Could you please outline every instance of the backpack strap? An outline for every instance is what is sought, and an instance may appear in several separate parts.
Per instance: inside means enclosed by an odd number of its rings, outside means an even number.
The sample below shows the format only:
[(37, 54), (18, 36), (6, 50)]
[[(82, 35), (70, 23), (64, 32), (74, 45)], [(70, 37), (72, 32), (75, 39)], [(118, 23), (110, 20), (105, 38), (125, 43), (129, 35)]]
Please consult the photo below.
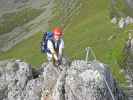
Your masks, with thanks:
[(54, 49), (58, 55), (59, 49), (59, 45), (60, 47), (61, 40), (59, 40), (57, 41), (57, 45), (56, 47), (55, 43), (53, 39), (50, 39), (50, 40), (52, 43), (54, 47)]

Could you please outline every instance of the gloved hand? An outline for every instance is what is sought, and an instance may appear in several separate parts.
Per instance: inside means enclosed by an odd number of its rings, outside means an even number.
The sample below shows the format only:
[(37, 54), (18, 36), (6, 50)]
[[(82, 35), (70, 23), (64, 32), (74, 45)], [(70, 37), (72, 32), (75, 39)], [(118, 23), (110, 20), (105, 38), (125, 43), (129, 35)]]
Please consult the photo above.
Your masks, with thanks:
[(61, 60), (57, 60), (55, 63), (55, 65), (59, 66), (60, 64), (61, 66)]
[(61, 60), (58, 60), (58, 65), (61, 65)]

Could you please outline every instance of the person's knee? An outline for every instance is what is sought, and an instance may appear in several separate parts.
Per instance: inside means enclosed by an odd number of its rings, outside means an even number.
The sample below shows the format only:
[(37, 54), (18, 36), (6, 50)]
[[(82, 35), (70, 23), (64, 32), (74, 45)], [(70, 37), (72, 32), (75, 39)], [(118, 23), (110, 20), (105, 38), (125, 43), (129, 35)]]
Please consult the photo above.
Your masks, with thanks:
[(47, 57), (48, 62), (51, 62), (52, 60), (52, 58), (51, 57)]
[(51, 62), (52, 60), (52, 56), (49, 54), (47, 54), (47, 58), (48, 62)]

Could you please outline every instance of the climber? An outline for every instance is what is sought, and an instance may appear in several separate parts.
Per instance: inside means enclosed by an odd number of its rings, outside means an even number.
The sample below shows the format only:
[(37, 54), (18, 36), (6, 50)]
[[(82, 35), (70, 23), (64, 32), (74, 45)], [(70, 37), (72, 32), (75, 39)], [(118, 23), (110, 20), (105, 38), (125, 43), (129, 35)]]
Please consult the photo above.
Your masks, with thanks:
[[(45, 39), (47, 37), (47, 41), (47, 42), (44, 43), (44, 46), (46, 44), (46, 47), (45, 46), (44, 47), (43, 45), (44, 49), (44, 50), (42, 50), (46, 52), (48, 61), (51, 62), (52, 61), (54, 65), (60, 65), (62, 61), (62, 54), (64, 46), (64, 42), (62, 38), (63, 34), (62, 29), (58, 27), (55, 27), (53, 30), (53, 32), (47, 32), (45, 34), (47, 33), (47, 35), (46, 37), (45, 35)], [(45, 47), (47, 49), (46, 51), (45, 49)], [(48, 36), (49, 36), (48, 38), (47, 36)], [(45, 40), (46, 41), (46, 39), (43, 40)]]
[(62, 38), (63, 34), (62, 29), (58, 27), (57, 27), (53, 29), (53, 38), (50, 40), (48, 40), (47, 45), (47, 46), (51, 53), (47, 52), (47, 55), (48, 61), (51, 61), (52, 59), (53, 63), (53, 64), (60, 65), (62, 60), (62, 51), (64, 47), (64, 42)]

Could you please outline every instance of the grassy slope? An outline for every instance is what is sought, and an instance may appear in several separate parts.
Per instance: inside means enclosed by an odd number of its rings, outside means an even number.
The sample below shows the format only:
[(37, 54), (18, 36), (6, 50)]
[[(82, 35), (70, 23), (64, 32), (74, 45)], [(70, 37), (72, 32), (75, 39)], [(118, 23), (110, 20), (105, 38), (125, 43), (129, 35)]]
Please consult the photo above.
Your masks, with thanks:
[[(84, 1), (84, 7), (82, 10), (81, 16), (76, 17), (68, 29), (66, 29), (65, 35), (66, 47), (70, 47), (65, 49), (68, 54), (72, 54), (72, 58), (74, 58), (83, 59), (85, 56), (84, 52), (84, 48), (88, 46), (92, 47), (95, 53), (96, 53), (97, 59), (109, 64), (112, 66), (112, 70), (117, 79), (121, 81), (125, 81), (123, 77), (119, 77), (123, 74), (119, 73), (120, 68), (118, 67), (117, 60), (115, 60), (121, 56), (121, 50), (125, 41), (126, 37), (126, 34), (122, 31), (124, 30), (118, 30), (115, 25), (110, 24), (109, 14), (108, 9), (108, 3), (106, 0), (98, 1), (97, 2), (93, 0), (88, 0), (90, 1)], [(114, 37), (110, 42), (108, 39), (112, 34)], [(70, 45), (70, 44), (74, 44), (75, 45)], [(74, 37), (75, 39), (72, 38)], [(70, 31), (69, 29), (70, 27)]]
[[(109, 14), (108, 9), (108, 1), (106, 0), (83, 0), (80, 2), (82, 2), (84, 6), (82, 7), (80, 16), (76, 16), (65, 30), (64, 41), (65, 39), (65, 52), (70, 58), (70, 54), (72, 59), (82, 59), (85, 57), (84, 48), (88, 46), (92, 47), (98, 59), (112, 66), (111, 68), (114, 74), (119, 81), (124, 81), (124, 79), (119, 71), (120, 69), (117, 63), (117, 59), (121, 57), (121, 50), (125, 41), (127, 34), (122, 30), (118, 30), (115, 25), (110, 24)], [(5, 53), (1, 53), (0, 56), (0, 60), (5, 59), (13, 58), (17, 59), (21, 58), (35, 66), (39, 65), (45, 60), (46, 62), (46, 56), (40, 53), (40, 48), (41, 34), (39, 31), (36, 35), (26, 40), (25, 40), (9, 51)], [(108, 39), (112, 34), (114, 37), (110, 42)]]
[(0, 60), (5, 59), (22, 59), (28, 62), (29, 63), (30, 63), (35, 66), (42, 63), (44, 58), (44, 55), (41, 54), (40, 49), (40, 44), (41, 38), (42, 36), (40, 32), (37, 33), (37, 34), (26, 40), (25, 40), (22, 42), (18, 44), (10, 50), (8, 52), (2, 53), (0, 55)]
[(11, 13), (7, 13), (3, 15), (0, 19), (0, 34), (4, 34), (9, 32), (13, 30), (14, 28), (22, 25), (25, 24), (25, 23), (30, 21), (31, 20), (32, 20), (39, 15), (42, 11), (38, 9), (28, 8), (24, 8), (26, 9), (22, 9), (21, 11)]
[[(126, 17), (128, 15), (129, 16), (133, 16), (133, 12), (132, 11), (133, 9), (129, 8), (127, 4), (126, 4), (124, 0), (116, 0), (116, 1), (115, 5), (112, 5), (110, 6), (111, 10), (110, 8), (111, 13), (111, 17), (115, 16), (114, 15), (118, 17), (122, 17), (120, 16)], [(112, 0), (110, 0), (110, 1), (111, 1)]]

